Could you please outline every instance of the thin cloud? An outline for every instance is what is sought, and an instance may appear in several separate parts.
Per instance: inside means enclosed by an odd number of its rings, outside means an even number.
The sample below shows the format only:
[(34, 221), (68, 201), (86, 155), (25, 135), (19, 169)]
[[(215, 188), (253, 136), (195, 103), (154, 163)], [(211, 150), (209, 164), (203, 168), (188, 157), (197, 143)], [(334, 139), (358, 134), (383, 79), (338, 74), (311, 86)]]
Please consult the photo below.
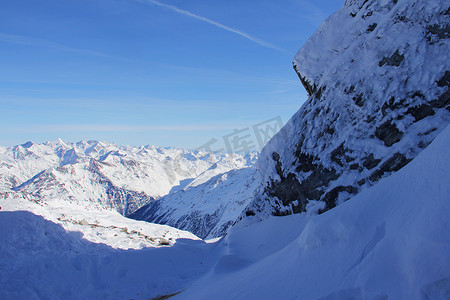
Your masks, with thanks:
[(15, 44), (28, 46), (32, 46), (49, 48), (61, 51), (71, 52), (83, 54), (93, 56), (105, 57), (118, 59), (125, 60), (129, 60), (123, 58), (117, 57), (100, 52), (84, 49), (70, 47), (57, 43), (47, 40), (38, 38), (16, 35), (6, 34), (0, 32), (0, 42)]
[(250, 35), (242, 31), (232, 28), (220, 23), (199, 15), (193, 13), (189, 11), (181, 9), (175, 6), (167, 4), (154, 0), (137, 0), (146, 4), (150, 3), (160, 7), (166, 8), (180, 14), (202, 21), (210, 24), (227, 31), (234, 33), (262, 46), (282, 52), (286, 52), (285, 50), (278, 47), (270, 43), (256, 37)]

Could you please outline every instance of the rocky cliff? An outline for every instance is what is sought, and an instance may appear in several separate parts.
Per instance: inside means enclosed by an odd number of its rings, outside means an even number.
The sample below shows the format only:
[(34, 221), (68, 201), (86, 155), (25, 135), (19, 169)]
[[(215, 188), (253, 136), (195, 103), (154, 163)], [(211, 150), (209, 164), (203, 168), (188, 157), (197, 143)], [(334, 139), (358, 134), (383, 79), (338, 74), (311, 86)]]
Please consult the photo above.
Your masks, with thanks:
[(277, 135), (264, 147), (257, 165), (263, 184), (242, 216), (252, 216), (283, 215), (303, 212), (309, 209), (324, 212), (347, 200), (364, 189), (403, 167), (422, 151), (450, 122), (449, 84), (450, 78), (449, 54), (450, 12), (448, 0), (347, 0), (341, 9), (327, 19), (294, 57), (293, 67), (309, 96), (308, 100)]

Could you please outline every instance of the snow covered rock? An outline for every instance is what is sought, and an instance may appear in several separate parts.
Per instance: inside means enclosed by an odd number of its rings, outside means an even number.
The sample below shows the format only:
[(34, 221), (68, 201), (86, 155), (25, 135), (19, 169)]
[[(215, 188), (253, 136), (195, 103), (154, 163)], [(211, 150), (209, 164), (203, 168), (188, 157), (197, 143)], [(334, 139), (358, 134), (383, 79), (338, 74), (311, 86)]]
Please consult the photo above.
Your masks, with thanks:
[(286, 125), (264, 148), (257, 163), (257, 167), (263, 181), (263, 187), (258, 190), (255, 197), (243, 216), (256, 214), (261, 218), (271, 215), (282, 215), (304, 212), (311, 201), (321, 201), (322, 207), (319, 212), (327, 211), (403, 167), (422, 151), (450, 122), (449, 84), (450, 80), (449, 35), (450, 12), (448, 2), (443, 0), (395, 0), (391, 1), (359, 0), (347, 0), (341, 9), (327, 19), (299, 51), (293, 61), (294, 68), (310, 97)]

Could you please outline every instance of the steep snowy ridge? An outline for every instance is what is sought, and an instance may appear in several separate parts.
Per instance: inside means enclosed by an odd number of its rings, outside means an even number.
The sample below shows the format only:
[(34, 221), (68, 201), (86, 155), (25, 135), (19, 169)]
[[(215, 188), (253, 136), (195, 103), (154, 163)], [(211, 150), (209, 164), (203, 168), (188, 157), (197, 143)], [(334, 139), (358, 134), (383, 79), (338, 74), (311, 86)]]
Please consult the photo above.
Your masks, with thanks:
[(155, 199), (174, 191), (199, 184), (220, 173), (252, 165), (255, 159), (253, 155), (224, 155), (170, 148), (120, 146), (110, 143), (94, 141), (86, 141), (70, 144), (58, 140), (41, 144), (28, 143), (4, 149), (0, 155), (0, 192), (7, 192), (11, 190), (28, 194), (37, 199), (44, 199), (48, 202), (63, 201), (81, 205), (90, 209), (113, 209), (124, 215), (128, 215)]
[(248, 167), (223, 173), (213, 177), (205, 183), (170, 194), (148, 204), (129, 216), (131, 218), (162, 224), (166, 224), (176, 228), (189, 231), (202, 238), (209, 239), (223, 236), (253, 198), (253, 193), (260, 182), (257, 177), (256, 171), (254, 167)]
[(345, 201), (406, 165), (432, 141), (450, 121), (449, 87), (450, 83), (449, 33), (450, 13), (448, 2), (443, 0), (398, 0), (393, 1), (357, 0), (348, 0), (341, 9), (327, 19), (299, 51), (293, 61), (295, 70), (310, 96), (308, 100), (277, 135), (264, 148), (257, 163), (257, 168), (263, 179), (263, 185), (256, 193), (255, 198), (242, 216), (253, 215), (264, 218), (270, 215), (283, 215), (305, 211), (309, 202), (322, 205), (320, 212), (324, 212)]

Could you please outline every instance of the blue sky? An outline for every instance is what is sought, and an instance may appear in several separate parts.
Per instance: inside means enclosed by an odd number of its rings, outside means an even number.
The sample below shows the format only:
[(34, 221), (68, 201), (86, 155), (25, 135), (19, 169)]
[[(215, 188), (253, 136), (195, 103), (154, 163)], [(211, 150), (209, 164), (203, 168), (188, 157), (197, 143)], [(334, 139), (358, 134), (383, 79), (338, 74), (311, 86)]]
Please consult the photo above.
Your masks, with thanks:
[(41, 142), (58, 138), (71, 142), (93, 139), (114, 142), (120, 144), (170, 146), (195, 148), (214, 138), (219, 139), (231, 132), (279, 116), (285, 123), (306, 99), (306, 94), (292, 68), (292, 59), (296, 52), (327, 16), (338, 9), (343, 1), (317, 0), (246, 1), (224, 0), (209, 1), (153, 0), (16, 0), (0, 2), (0, 146), (10, 146), (28, 141)]

